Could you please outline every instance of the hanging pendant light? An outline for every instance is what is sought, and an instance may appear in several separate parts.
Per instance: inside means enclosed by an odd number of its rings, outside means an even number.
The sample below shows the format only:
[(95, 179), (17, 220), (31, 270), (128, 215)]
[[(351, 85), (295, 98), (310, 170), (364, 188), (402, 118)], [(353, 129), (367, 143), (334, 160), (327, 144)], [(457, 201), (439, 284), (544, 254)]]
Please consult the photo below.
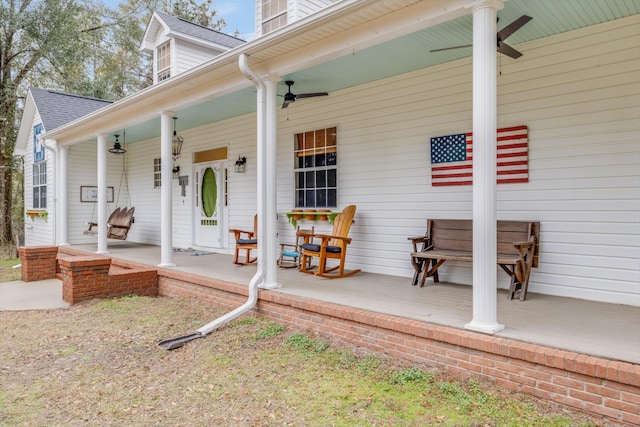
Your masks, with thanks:
[(117, 155), (126, 153), (126, 151), (121, 145), (119, 141), (119, 134), (115, 134), (115, 141), (113, 147), (109, 149), (109, 152), (113, 154), (117, 154)]
[(177, 135), (176, 130), (176, 123), (177, 117), (173, 117), (174, 123), (174, 127), (172, 139), (172, 156), (174, 160), (177, 160), (181, 155), (181, 150), (183, 142), (183, 137)]

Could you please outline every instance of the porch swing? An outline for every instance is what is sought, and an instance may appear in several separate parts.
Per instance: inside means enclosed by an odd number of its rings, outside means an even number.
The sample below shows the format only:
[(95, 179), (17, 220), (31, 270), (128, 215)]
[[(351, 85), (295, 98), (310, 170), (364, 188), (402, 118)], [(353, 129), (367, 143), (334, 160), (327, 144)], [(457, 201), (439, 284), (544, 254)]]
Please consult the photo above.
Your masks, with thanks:
[[(135, 221), (134, 213), (135, 207), (128, 208), (126, 207), (117, 207), (109, 216), (107, 222), (107, 238), (122, 240), (126, 240), (131, 226)], [(113, 147), (108, 152), (118, 155), (123, 154), (122, 159), (123, 159), (122, 170), (116, 200), (116, 206), (118, 206), (123, 179), (127, 190), (127, 195), (129, 206), (131, 205), (131, 201), (125, 164), (125, 155), (126, 151), (120, 144), (118, 140), (119, 135), (115, 135), (116, 140)], [(92, 214), (92, 220), (87, 223), (89, 228), (82, 233), (85, 235), (93, 235), (97, 234), (97, 230), (92, 229), (99, 225), (94, 221), (97, 202), (93, 205)], [(125, 144), (125, 137), (123, 131), (123, 144)]]

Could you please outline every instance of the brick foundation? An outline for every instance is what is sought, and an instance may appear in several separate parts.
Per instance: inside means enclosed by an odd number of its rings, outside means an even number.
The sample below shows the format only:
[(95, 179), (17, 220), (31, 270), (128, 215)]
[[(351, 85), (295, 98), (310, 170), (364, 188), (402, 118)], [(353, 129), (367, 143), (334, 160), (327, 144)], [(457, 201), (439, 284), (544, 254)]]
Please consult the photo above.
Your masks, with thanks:
[(157, 269), (146, 266), (115, 259), (105, 256), (85, 253), (71, 250), (67, 248), (61, 248), (58, 257), (58, 263), (63, 284), (63, 300), (72, 305), (78, 302), (94, 298), (111, 298), (130, 295), (147, 296), (158, 296)]
[(19, 247), (19, 256), (22, 264), (21, 275), (21, 279), (26, 282), (36, 281), (50, 279), (56, 277), (56, 260), (58, 248), (54, 246), (35, 246), (33, 247)]
[[(433, 324), (403, 318), (275, 292), (260, 290), (258, 303), (253, 313), (294, 327), (314, 331), (346, 343), (417, 363), (423, 363), (463, 377), (471, 376), (490, 381), (505, 389), (531, 395), (589, 413), (623, 425), (640, 425), (640, 365), (606, 359)], [(159, 294), (164, 296), (197, 298), (231, 310), (247, 301), (248, 287), (210, 279), (197, 277), (165, 269), (158, 269)]]
[[(24, 281), (31, 281), (59, 277), (63, 285), (63, 300), (72, 305), (82, 301), (94, 298), (110, 298), (129, 295), (148, 296), (158, 296), (158, 290), (156, 269), (147, 266), (110, 258), (110, 257), (78, 251), (65, 247), (20, 247), (22, 262), (22, 276)], [(30, 260), (25, 264), (25, 259)]]

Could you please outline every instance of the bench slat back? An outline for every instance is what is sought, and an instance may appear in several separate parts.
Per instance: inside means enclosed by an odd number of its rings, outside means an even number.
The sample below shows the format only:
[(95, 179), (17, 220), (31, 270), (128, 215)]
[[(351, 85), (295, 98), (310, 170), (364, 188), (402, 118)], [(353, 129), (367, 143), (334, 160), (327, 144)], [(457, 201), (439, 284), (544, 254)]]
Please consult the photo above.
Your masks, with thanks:
[[(473, 228), (471, 220), (432, 219), (428, 221), (427, 231), (428, 235), (431, 239), (431, 243), (434, 249), (462, 251), (472, 252), (473, 248)], [(538, 267), (539, 249), (539, 240), (540, 222), (516, 221), (497, 221), (497, 253), (503, 254), (514, 255), (518, 255), (518, 250), (512, 243), (519, 242), (529, 241), (531, 236), (536, 236), (536, 244), (534, 250), (533, 267)]]
[(428, 231), (431, 238), (431, 243), (435, 249), (463, 251), (472, 252), (472, 221), (468, 220), (433, 219), (428, 221)]

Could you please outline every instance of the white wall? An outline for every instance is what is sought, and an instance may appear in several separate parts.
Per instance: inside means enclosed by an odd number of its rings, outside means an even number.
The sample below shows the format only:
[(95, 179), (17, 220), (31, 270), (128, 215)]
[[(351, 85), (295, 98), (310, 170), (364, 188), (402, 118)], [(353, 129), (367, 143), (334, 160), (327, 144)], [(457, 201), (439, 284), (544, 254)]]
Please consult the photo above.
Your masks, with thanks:
[[(640, 57), (637, 41), (640, 15), (518, 46), (526, 55), (515, 61), (502, 57), (498, 82), (498, 126), (527, 125), (529, 129), (529, 183), (498, 185), (498, 219), (541, 221), (540, 267), (533, 270), (529, 291), (640, 306)], [(424, 234), (427, 218), (472, 218), (472, 187), (431, 187), (429, 137), (472, 130), (471, 59), (466, 59), (331, 93), (329, 97), (303, 100), (278, 113), (277, 175), (278, 179), (277, 210), (281, 212), (293, 209), (293, 137), (294, 133), (338, 126), (339, 207), (357, 204), (356, 218), (350, 235), (353, 239), (348, 255), (348, 268), (407, 277), (407, 286), (413, 271), (408, 260), (411, 246), (406, 237)], [(193, 180), (190, 158), (195, 151), (227, 146), (231, 165), (240, 154), (248, 157), (247, 174), (230, 173), (229, 226), (251, 228), (256, 208), (256, 151), (255, 114), (181, 132), (185, 139), (182, 158), (176, 162), (190, 178), (187, 198), (180, 197), (177, 181), (173, 181), (175, 233), (173, 242), (180, 246), (193, 241), (190, 226)], [(153, 156), (159, 156), (159, 141), (130, 144), (129, 161), (131, 196), (137, 211), (129, 240), (158, 244), (160, 189), (152, 189)], [(471, 284), (471, 264), (448, 262), (441, 268), (441, 281)], [(279, 241), (293, 241), (294, 228), (280, 215), (278, 225)], [(498, 272), (501, 287), (508, 286), (506, 274)], [(329, 226), (318, 223), (320, 230)]]
[[(525, 125), (529, 127), (530, 183), (498, 185), (498, 218), (541, 221), (541, 266), (532, 273), (530, 291), (619, 303), (640, 305), (640, 117), (640, 50), (637, 43), (640, 17), (629, 18), (523, 45), (526, 55), (514, 62), (503, 57), (498, 82), (498, 126)], [(292, 146), (294, 133), (333, 126), (338, 126), (340, 207), (355, 203), (358, 207), (348, 259), (349, 268), (408, 277), (413, 273), (409, 263), (410, 244), (405, 237), (423, 234), (427, 218), (472, 218), (472, 187), (430, 187), (429, 137), (472, 130), (471, 91), (471, 60), (462, 60), (334, 93), (326, 98), (307, 100), (279, 113), (279, 181), (278, 210), (293, 208)], [(447, 262), (441, 272), (441, 280), (471, 284), (471, 264)], [(280, 225), (281, 237), (292, 234), (292, 228)], [(508, 286), (506, 274), (498, 272), (501, 287)]]
[[(287, 7), (287, 25), (306, 17), (334, 3), (339, 0), (288, 0)], [(255, 0), (255, 32), (256, 36), (262, 36), (262, 24), (263, 20), (262, 15), (262, 8), (263, 0)]]
[(175, 59), (176, 61), (174, 69), (176, 75), (189, 70), (222, 53), (222, 51), (211, 50), (213, 48), (206, 48), (202, 46), (182, 40), (174, 39), (175, 55)]
[[(97, 235), (87, 236), (82, 233), (89, 228), (86, 222), (97, 222), (98, 216), (97, 203), (87, 202), (80, 202), (80, 186), (97, 186), (97, 145), (94, 141), (75, 145), (69, 148), (68, 169), (68, 185), (67, 189), (69, 204), (68, 215), (69, 243), (73, 244), (97, 242)], [(114, 193), (114, 201), (107, 204), (107, 216), (118, 207), (125, 207), (136, 206), (133, 202), (129, 203), (127, 177), (123, 175), (123, 170), (128, 171), (128, 152), (124, 155), (107, 154), (107, 187), (113, 187)], [(110, 149), (113, 143), (111, 138), (107, 144)], [(128, 151), (131, 147), (125, 143), (125, 147)], [(133, 185), (129, 177), (128, 182)], [(121, 144), (124, 139), (120, 139)]]
[[(45, 150), (45, 157), (47, 165), (47, 218), (35, 217), (31, 218), (25, 214), (24, 224), (25, 228), (25, 246), (52, 245), (56, 244), (55, 240), (54, 227), (56, 218), (54, 209), (55, 157), (54, 153), (49, 150)], [(42, 123), (39, 113), (35, 109), (33, 119), (28, 137), (28, 141), (25, 148), (24, 165), (24, 206), (25, 210), (33, 210), (33, 163), (34, 156), (33, 149), (33, 127)]]

